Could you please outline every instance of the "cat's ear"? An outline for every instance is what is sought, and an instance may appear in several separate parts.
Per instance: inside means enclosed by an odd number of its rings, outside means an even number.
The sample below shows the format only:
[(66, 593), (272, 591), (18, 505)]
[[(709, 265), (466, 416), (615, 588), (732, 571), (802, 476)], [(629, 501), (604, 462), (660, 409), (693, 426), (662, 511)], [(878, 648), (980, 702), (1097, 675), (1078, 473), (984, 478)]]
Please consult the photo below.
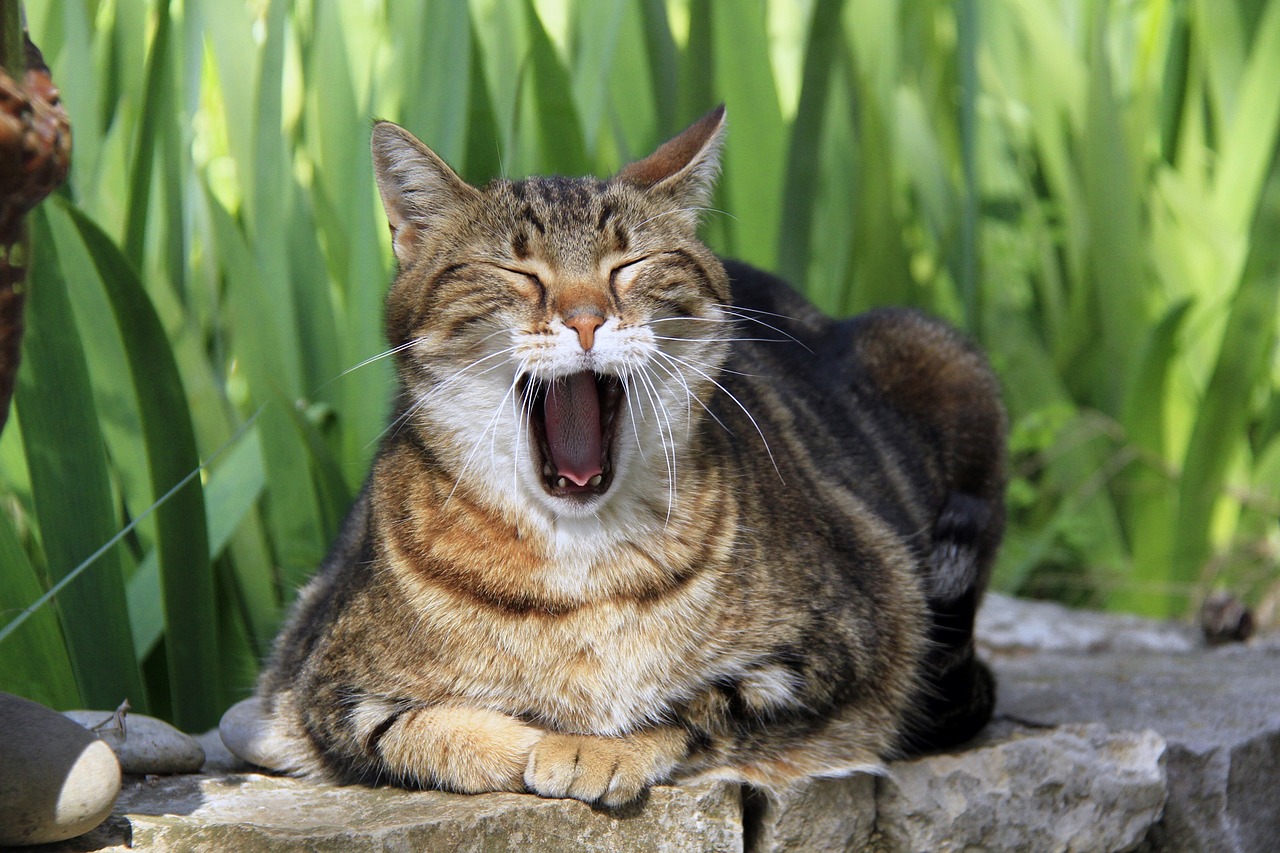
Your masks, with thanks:
[(444, 161), (409, 132), (391, 122), (381, 121), (374, 124), (371, 143), (376, 180), (391, 231), (395, 255), (402, 267), (409, 262), (422, 233), (452, 213), (456, 213), (479, 196), (478, 191), (460, 178)]
[(658, 194), (668, 194), (678, 207), (688, 213), (691, 225), (696, 227), (698, 215), (710, 202), (720, 164), (720, 150), (724, 133), (725, 107), (721, 104), (678, 135), (662, 145), (652, 154), (623, 168), (615, 177)]

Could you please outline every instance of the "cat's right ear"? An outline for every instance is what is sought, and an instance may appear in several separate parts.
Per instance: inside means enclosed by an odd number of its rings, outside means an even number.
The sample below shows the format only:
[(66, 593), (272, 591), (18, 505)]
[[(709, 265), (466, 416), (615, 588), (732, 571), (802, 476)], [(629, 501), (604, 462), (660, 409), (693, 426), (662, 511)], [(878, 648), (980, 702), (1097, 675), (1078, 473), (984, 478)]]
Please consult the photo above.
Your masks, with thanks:
[(371, 143), (376, 181), (391, 231), (395, 257), (403, 268), (411, 260), (422, 233), (480, 196), (478, 191), (465, 182), (437, 155), (406, 130), (391, 122), (381, 121), (374, 124)]

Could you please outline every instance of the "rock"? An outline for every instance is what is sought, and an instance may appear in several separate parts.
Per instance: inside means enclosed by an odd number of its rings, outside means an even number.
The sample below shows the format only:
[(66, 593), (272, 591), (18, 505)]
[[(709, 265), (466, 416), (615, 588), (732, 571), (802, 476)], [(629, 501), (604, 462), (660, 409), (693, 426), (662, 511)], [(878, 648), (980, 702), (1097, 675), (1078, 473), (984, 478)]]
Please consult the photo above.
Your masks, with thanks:
[(1092, 655), (1044, 654), (993, 660), (1000, 687), (997, 714), (1042, 725), (1099, 722), (1114, 730), (1152, 728), (1168, 742), (1166, 762), (1170, 790), (1164, 818), (1152, 832), (1152, 844), (1162, 850), (1271, 851), (1280, 832), (1280, 689), (1280, 648), (1271, 643), (1202, 649), (1184, 655), (1135, 652)]
[(804, 853), (829, 850), (930, 851), (1007, 850), (1119, 851), (1135, 849), (1160, 816), (1165, 797), (1164, 741), (1152, 731), (1112, 734), (1099, 725), (1038, 729), (999, 724), (971, 749), (892, 763), (884, 777), (865, 775), (833, 780), (810, 780), (779, 796), (747, 796), (747, 849), (756, 853)]
[(869, 848), (876, 820), (875, 788), (876, 776), (860, 774), (849, 778), (811, 780), (794, 785), (788, 791), (771, 794), (753, 790), (744, 797), (745, 849), (757, 853), (808, 853), (812, 851), (859, 851)]
[(205, 753), (205, 762), (201, 769), (204, 773), (212, 773), (220, 771), (228, 771), (239, 772), (251, 770), (251, 766), (230, 751), (226, 746), (220, 735), (219, 729), (215, 728), (194, 737)]
[(1007, 654), (1031, 652), (1097, 653), (1107, 651), (1152, 651), (1172, 653), (1190, 652), (1202, 645), (1198, 631), (1187, 625), (1154, 621), (1134, 616), (1075, 610), (1056, 603), (1018, 599), (990, 592), (985, 596), (976, 620), (975, 631), (979, 648), (986, 654)]
[(256, 695), (235, 704), (224, 713), (219, 724), (219, 733), (222, 741), (231, 753), (249, 764), (270, 769), (280, 769), (285, 763), (277, 754), (276, 745), (271, 737), (261, 701)]
[(1166, 793), (1163, 739), (1151, 731), (1111, 733), (1098, 724), (1042, 730), (1008, 728), (999, 738), (961, 753), (938, 755), (892, 765), (888, 776), (878, 782), (875, 801), (879, 851), (1047, 850), (1066, 851), (1126, 851), (1136, 848), (1161, 815)]
[(0, 692), (0, 845), (27, 845), (64, 840), (91, 830), (109, 816), (121, 786), (120, 766), (110, 747), (88, 730), (40, 704)]
[(741, 803), (738, 786), (720, 783), (682, 788), (656, 787), (642, 803), (613, 813), (570, 800), (552, 800), (517, 794), (456, 795), (441, 792), (321, 785), (284, 777), (224, 774), (212, 776), (158, 777), (125, 786), (117, 811), (130, 822), (133, 850), (214, 849), (239, 851), (381, 851), (385, 850), (516, 851), (664, 851), (741, 851)]
[(64, 712), (64, 716), (94, 732), (117, 754), (123, 772), (135, 774), (168, 774), (197, 772), (205, 762), (204, 750), (193, 738), (161, 720), (145, 715), (130, 713), (123, 715), (123, 730), (115, 711), (72, 710)]

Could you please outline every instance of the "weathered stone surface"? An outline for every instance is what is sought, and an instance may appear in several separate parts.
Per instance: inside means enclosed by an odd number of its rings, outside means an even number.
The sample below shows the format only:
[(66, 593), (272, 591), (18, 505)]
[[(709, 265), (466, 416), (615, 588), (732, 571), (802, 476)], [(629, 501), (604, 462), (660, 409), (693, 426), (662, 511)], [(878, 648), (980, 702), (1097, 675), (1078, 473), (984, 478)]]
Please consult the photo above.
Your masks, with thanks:
[[(996, 720), (979, 739), (962, 750), (889, 765), (889, 776), (811, 781), (772, 797), (727, 785), (655, 789), (645, 804), (621, 813), (594, 811), (580, 803), (504, 794), (472, 797), (324, 785), (228, 771), (246, 766), (228, 752), (210, 747), (205, 775), (128, 782), (114, 816), (91, 834), (49, 848), (60, 853), (102, 851), (191, 849), (354, 850), (725, 850), (788, 851), (1012, 850), (1271, 851), (1280, 835), (1280, 641), (1275, 634), (1219, 649), (1207, 649), (1193, 628), (1067, 610), (1058, 606), (996, 598), (979, 620), (980, 640), (1000, 679)], [(250, 725), (244, 750), (252, 751), (258, 732)]]
[(645, 803), (613, 813), (593, 809), (582, 803), (511, 794), (466, 796), (435, 792), (411, 792), (386, 788), (338, 787), (254, 774), (164, 777), (126, 785), (116, 811), (129, 821), (133, 850), (212, 849), (241, 851), (373, 851), (394, 850), (505, 851), (741, 851), (741, 802), (738, 787), (722, 784), (680, 788), (654, 788)]
[(787, 791), (772, 794), (753, 791), (745, 796), (746, 849), (760, 853), (808, 853), (812, 851), (856, 851), (866, 849), (871, 842), (876, 819), (875, 802), (876, 777), (868, 773), (841, 779), (818, 779), (797, 784)]
[(1199, 632), (1191, 626), (1172, 622), (1160, 622), (1128, 615), (1075, 610), (1050, 602), (1024, 600), (989, 592), (977, 616), (975, 629), (980, 650), (989, 654), (1007, 654), (1033, 651), (1040, 652), (1085, 653), (1144, 651), (1175, 653), (1189, 652), (1203, 645)]
[(116, 754), (123, 772), (134, 774), (162, 774), (198, 772), (205, 762), (205, 752), (196, 740), (165, 722), (146, 715), (127, 713), (122, 722), (114, 711), (70, 710), (63, 713), (67, 718), (96, 733)]
[(0, 692), (0, 845), (26, 845), (63, 840), (84, 833), (98, 825), (110, 814), (121, 785), (121, 771), (115, 755), (106, 744), (89, 731), (44, 706), (20, 697)]
[(965, 851), (969, 850), (1124, 851), (1136, 848), (1161, 814), (1165, 798), (1164, 741), (1152, 731), (1111, 733), (1099, 724), (1040, 730), (1003, 728), (999, 736), (966, 751), (892, 764), (888, 776), (878, 781), (876, 795), (876, 848), (885, 851)]
[(1152, 834), (1152, 843), (1160, 850), (1274, 851), (1280, 835), (1280, 711), (1280, 650), (1270, 644), (1195, 650), (1186, 654), (1126, 653), (1079, 655), (1045, 653), (994, 660), (1001, 693), (997, 713), (1043, 725), (1098, 721), (1113, 730), (1152, 728), (1168, 741), (1169, 796), (1164, 819)]
[(1164, 741), (1152, 731), (1113, 733), (1098, 725), (1040, 729), (999, 722), (978, 743), (961, 752), (935, 755), (891, 764), (884, 777), (866, 775), (834, 780), (812, 780), (780, 795), (751, 794), (747, 800), (747, 848), (758, 853), (807, 853), (811, 851), (965, 851), (969, 850), (1122, 851), (1136, 848), (1159, 818), (1165, 798)]

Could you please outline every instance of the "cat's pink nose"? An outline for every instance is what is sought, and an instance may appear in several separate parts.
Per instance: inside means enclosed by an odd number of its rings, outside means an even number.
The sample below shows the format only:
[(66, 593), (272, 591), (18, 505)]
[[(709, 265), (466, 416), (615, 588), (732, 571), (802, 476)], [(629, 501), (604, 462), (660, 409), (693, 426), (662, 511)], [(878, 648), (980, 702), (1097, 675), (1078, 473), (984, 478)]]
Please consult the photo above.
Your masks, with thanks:
[(594, 313), (580, 313), (564, 320), (565, 325), (575, 330), (579, 337), (581, 345), (584, 351), (592, 349), (595, 331), (604, 323), (604, 318)]

